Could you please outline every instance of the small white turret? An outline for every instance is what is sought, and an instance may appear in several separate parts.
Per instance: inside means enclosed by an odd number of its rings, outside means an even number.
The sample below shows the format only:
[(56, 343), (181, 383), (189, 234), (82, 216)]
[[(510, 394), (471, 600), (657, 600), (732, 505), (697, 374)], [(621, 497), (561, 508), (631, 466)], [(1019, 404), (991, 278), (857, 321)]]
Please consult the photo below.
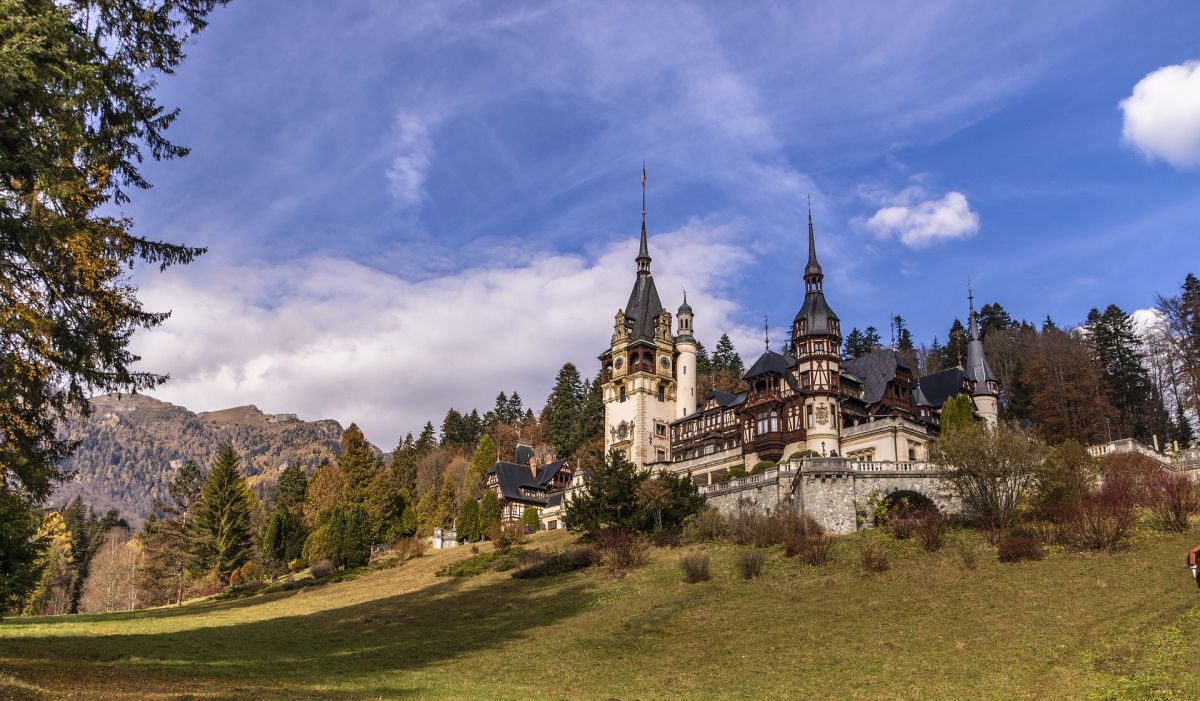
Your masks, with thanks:
[(676, 365), (676, 383), (677, 387), (676, 418), (682, 418), (695, 413), (698, 406), (698, 400), (696, 395), (698, 382), (697, 374), (697, 362), (698, 346), (693, 336), (693, 312), (687, 302), (685, 291), (683, 304), (678, 308), (678, 331), (675, 340), (677, 354)]

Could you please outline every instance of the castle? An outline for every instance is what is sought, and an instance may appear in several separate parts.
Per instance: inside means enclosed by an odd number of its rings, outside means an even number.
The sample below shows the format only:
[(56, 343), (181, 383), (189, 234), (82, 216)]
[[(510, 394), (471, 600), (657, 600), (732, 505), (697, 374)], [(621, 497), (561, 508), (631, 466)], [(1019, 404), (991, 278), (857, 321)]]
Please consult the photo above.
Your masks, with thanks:
[(977, 417), (994, 425), (1000, 418), (1000, 386), (985, 357), (971, 297), (967, 365), (919, 377), (896, 350), (880, 349), (856, 359), (843, 360), (841, 322), (825, 297), (823, 270), (818, 261), (811, 210), (808, 216), (808, 260), (803, 272), (806, 293), (792, 324), (789, 342), (784, 354), (767, 349), (743, 375), (746, 391), (736, 394), (698, 388), (694, 313), (685, 298), (673, 322), (661, 302), (652, 276), (644, 206), (634, 285), (625, 308), (616, 314), (610, 347), (599, 356), (605, 408), (605, 446), (642, 468), (690, 474), (698, 485), (715, 485), (727, 475), (806, 458), (839, 458), (838, 463), (864, 463), (923, 464), (938, 433), (940, 409), (946, 400), (960, 393), (970, 397)]

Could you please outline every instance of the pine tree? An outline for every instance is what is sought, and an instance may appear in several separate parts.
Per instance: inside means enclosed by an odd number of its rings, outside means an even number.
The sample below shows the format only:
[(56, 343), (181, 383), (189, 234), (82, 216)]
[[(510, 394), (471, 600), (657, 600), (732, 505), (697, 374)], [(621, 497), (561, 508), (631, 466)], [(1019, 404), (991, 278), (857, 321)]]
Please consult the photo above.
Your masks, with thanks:
[(373, 448), (357, 425), (353, 423), (343, 432), (341, 439), (341, 453), (338, 459), (338, 465), (341, 471), (348, 500), (352, 502), (358, 502), (362, 500), (378, 466), (378, 460)]
[(478, 517), (479, 531), (481, 537), (489, 537), (494, 529), (500, 526), (502, 514), (502, 508), (498, 498), (493, 490), (488, 489), (480, 501)]
[(719, 340), (711, 362), (713, 369), (719, 372), (731, 372), (737, 374), (740, 378), (745, 372), (744, 364), (740, 356), (736, 351), (732, 342), (727, 334), (722, 334)]
[(417, 457), (421, 457), (427, 454), (437, 446), (434, 428), (432, 422), (428, 421), (425, 425), (417, 439), (414, 446), (415, 453)]
[(979, 327), (981, 338), (986, 339), (989, 334), (994, 331), (1000, 331), (1011, 328), (1015, 323), (1006, 310), (998, 303), (984, 304), (977, 316), (977, 322)]
[(847, 359), (858, 358), (873, 352), (881, 347), (878, 331), (872, 326), (868, 326), (865, 332), (854, 327), (846, 338), (843, 355)]
[(540, 522), (538, 508), (530, 506), (525, 508), (522, 514), (521, 523), (527, 533), (536, 533), (540, 528)]
[(575, 366), (568, 362), (563, 365), (558, 372), (554, 386), (548, 398), (542, 414), (541, 424), (547, 441), (558, 456), (570, 456), (578, 446), (580, 438), (579, 431), (579, 421), (584, 395), (583, 381)]
[(448, 411), (442, 422), (441, 433), (441, 447), (462, 447), (467, 437), (468, 431), (461, 413), (451, 407)]
[(396, 476), (402, 488), (406, 490), (410, 497), (415, 493), (416, 485), (416, 470), (417, 450), (411, 431), (398, 445), (393, 453), (392, 462), (392, 471)]
[(507, 420), (505, 423), (517, 423), (525, 416), (526, 412), (523, 402), (518, 392), (514, 391), (509, 398), (505, 413)]
[(1023, 362), (1018, 358), (1013, 380), (1004, 389), (1006, 400), (1005, 410), (1006, 418), (1014, 421), (1018, 421), (1030, 418), (1030, 406), (1032, 391), (1025, 379), (1025, 368)]
[(476, 450), (471, 459), (468, 469), (469, 473), (474, 476), (480, 478), (484, 477), (493, 466), (497, 460), (497, 454), (495, 445), (490, 435), (484, 434), (480, 441)]
[[(603, 440), (604, 411), (603, 396), (603, 388), (598, 375), (588, 384), (579, 413), (576, 429), (576, 448), (570, 455), (574, 455), (583, 446), (597, 440)], [(570, 457), (566, 454), (561, 457)]]
[(402, 516), (407, 503), (406, 492), (396, 474), (390, 470), (377, 470), (367, 490), (362, 504), (369, 518), (373, 543), (394, 542), (403, 536)]
[(455, 520), (456, 537), (459, 542), (474, 542), (479, 540), (481, 536), (479, 525), (479, 503), (474, 499), (465, 499)]
[(564, 521), (569, 530), (586, 534), (593, 534), (605, 527), (637, 529), (644, 525), (644, 514), (638, 502), (637, 494), (639, 485), (648, 478), (648, 474), (642, 472), (614, 451), (608, 455), (605, 462), (592, 469), (586, 488), (567, 503)]
[(697, 360), (696, 372), (699, 377), (706, 377), (712, 372), (711, 361), (708, 353), (704, 345), (697, 340), (696, 344), (697, 348), (696, 358)]
[(1111, 402), (1120, 414), (1119, 424), (1122, 437), (1132, 437), (1144, 443), (1150, 442), (1147, 415), (1153, 411), (1150, 377), (1144, 365), (1139, 341), (1129, 317), (1116, 305), (1109, 305), (1102, 314), (1097, 308), (1089, 311), (1087, 327), (1094, 357), (1103, 374)]
[(942, 365), (947, 368), (965, 365), (968, 340), (967, 332), (961, 321), (956, 318), (950, 328), (947, 342), (942, 351)]
[(239, 458), (231, 445), (227, 444), (220, 449), (206, 480), (193, 525), (200, 550), (199, 560), (223, 582), (227, 582), (230, 574), (252, 556), (252, 543), (250, 526), (251, 496), (245, 480), (239, 469)]
[[(0, 112), (4, 115), (0, 181), (4, 184), (0, 218), (0, 328), (4, 328), (0, 357), (0, 463), (3, 467), (1, 510), (14, 520), (0, 534), (0, 564), (36, 562), (39, 546), (27, 534), (25, 510), (36, 511), (64, 476), (59, 464), (74, 448), (60, 427), (91, 412), (90, 394), (146, 390), (163, 383), (166, 377), (135, 366), (138, 357), (128, 349), (135, 330), (159, 326), (169, 315), (143, 309), (129, 271), (147, 262), (161, 269), (194, 261), (205, 250), (161, 241), (134, 230), (134, 220), (118, 213), (129, 200), (128, 188), (150, 188), (139, 169), (146, 155), (161, 160), (185, 156), (187, 150), (169, 142), (166, 132), (179, 112), (158, 103), (153, 76), (171, 75), (184, 58), (184, 40), (205, 28), (205, 19), (221, 0), (199, 0), (187, 3), (81, 2), (6, 2), (3, 11), (3, 88), (0, 92)], [(0, 604), (23, 597), (37, 577), (0, 576)]]
[(275, 509), (290, 513), (302, 513), (303, 505), (308, 485), (308, 480), (304, 471), (298, 462), (293, 462), (282, 473), (277, 483), (273, 505)]

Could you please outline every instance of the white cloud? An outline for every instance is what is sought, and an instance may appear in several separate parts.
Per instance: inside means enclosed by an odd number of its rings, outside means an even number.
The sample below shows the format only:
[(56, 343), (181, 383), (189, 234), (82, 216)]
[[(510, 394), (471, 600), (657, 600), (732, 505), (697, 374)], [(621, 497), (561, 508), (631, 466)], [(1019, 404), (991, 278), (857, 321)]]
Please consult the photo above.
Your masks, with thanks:
[(1125, 115), (1122, 136), (1124, 142), (1136, 148), (1150, 159), (1161, 158), (1179, 169), (1200, 166), (1200, 60), (1191, 60), (1182, 64), (1166, 66), (1149, 73), (1136, 84), (1131, 95), (1118, 104)]
[(950, 192), (940, 199), (915, 200), (924, 193), (918, 188), (909, 188), (892, 199), (897, 203), (879, 209), (865, 224), (867, 228), (881, 237), (898, 236), (904, 244), (914, 248), (921, 248), (940, 241), (965, 237), (976, 233), (980, 226), (978, 214), (971, 210), (966, 196), (956, 191)]
[(410, 113), (402, 112), (396, 116), (394, 132), (393, 154), (391, 162), (386, 171), (389, 192), (402, 206), (416, 206), (424, 200), (426, 195), (425, 185), (426, 175), (431, 163), (434, 147), (429, 133), (430, 125), (428, 121)]
[[(525, 264), (508, 267), (482, 267), (415, 282), (343, 259), (315, 257), (264, 267), (195, 267), (144, 280), (141, 295), (148, 309), (174, 309), (164, 326), (136, 336), (133, 345), (147, 369), (170, 372), (172, 379), (152, 395), (200, 411), (252, 403), (269, 412), (297, 412), (305, 419), (328, 418), (359, 423), (370, 438), (386, 450), (405, 432), (418, 429), (427, 420), (439, 421), (449, 407), (488, 410), (497, 392), (519, 390), (527, 405), (539, 410), (560, 364), (571, 360), (587, 377), (596, 373), (596, 356), (608, 344), (614, 312), (624, 304), (635, 277), (636, 242), (627, 240), (606, 248), (593, 258), (549, 253), (530, 253)], [(750, 338), (751, 331), (730, 321), (737, 307), (721, 296), (727, 272), (747, 263), (747, 254), (734, 243), (732, 229), (693, 221), (678, 231), (651, 238), (656, 284), (669, 311), (674, 312), (686, 283), (701, 339), (712, 345), (723, 330), (738, 338)]]

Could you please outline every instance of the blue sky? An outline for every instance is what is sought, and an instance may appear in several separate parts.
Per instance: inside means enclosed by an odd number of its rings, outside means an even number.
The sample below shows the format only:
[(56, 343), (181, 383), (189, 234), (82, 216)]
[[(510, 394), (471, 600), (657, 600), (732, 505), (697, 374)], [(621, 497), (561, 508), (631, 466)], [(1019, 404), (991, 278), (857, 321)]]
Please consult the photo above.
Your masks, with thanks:
[(237, 2), (216, 12), (177, 74), (160, 81), (159, 97), (183, 110), (171, 136), (193, 150), (189, 158), (145, 167), (154, 187), (125, 208), (141, 233), (210, 247), (208, 256), (183, 270), (137, 274), (148, 307), (175, 311), (164, 327), (134, 339), (148, 367), (173, 375), (157, 395), (200, 411), (238, 404), (357, 422), (384, 447), (449, 407), (485, 409), (497, 391), (517, 389), (539, 409), (558, 365), (570, 359), (590, 375), (634, 278), (642, 160), (647, 161), (652, 267), (666, 305), (675, 308), (686, 285), (702, 342), (728, 331), (749, 360), (758, 352), (765, 313), (777, 345), (803, 296), (805, 202), (811, 194), (828, 298), (847, 326), (886, 328), (889, 314), (904, 315), (919, 341), (940, 337), (964, 308), (968, 276), (982, 301), (1000, 301), (1014, 316), (1076, 323), (1094, 306), (1148, 307), (1200, 262), (1200, 63), (1200, 7), (1193, 3), (794, 3), (774, 4), (259, 2)]

